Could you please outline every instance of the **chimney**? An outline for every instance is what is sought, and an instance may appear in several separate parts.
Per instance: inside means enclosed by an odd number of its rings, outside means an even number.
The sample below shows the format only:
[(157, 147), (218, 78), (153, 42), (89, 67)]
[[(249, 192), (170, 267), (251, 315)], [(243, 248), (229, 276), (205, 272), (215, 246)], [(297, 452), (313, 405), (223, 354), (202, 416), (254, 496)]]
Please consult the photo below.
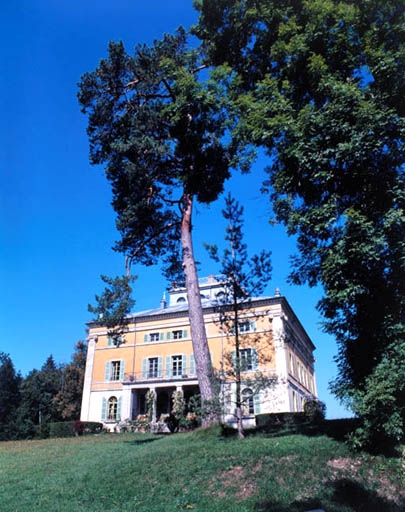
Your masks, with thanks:
[(163, 296), (160, 302), (160, 305), (162, 309), (166, 309), (167, 305), (166, 298), (166, 294), (164, 291)]

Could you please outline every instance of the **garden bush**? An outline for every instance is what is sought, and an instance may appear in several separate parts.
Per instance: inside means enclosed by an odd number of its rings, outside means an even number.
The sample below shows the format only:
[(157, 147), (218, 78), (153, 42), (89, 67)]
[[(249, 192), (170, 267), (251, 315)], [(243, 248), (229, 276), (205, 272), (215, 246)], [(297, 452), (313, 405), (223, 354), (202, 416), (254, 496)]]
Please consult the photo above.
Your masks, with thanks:
[(67, 437), (78, 436), (84, 434), (97, 434), (103, 431), (103, 424), (98, 422), (83, 422), (79, 420), (74, 421), (58, 422), (48, 423), (49, 431), (49, 438), (62, 438)]

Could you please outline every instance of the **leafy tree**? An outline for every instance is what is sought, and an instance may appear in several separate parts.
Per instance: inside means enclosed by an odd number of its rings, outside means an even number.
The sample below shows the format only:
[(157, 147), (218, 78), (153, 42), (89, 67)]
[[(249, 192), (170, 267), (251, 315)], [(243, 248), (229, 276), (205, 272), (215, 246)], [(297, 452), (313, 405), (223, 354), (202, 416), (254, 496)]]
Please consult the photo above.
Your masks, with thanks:
[[(205, 331), (192, 242), (192, 212), (195, 201), (208, 204), (215, 200), (223, 190), (225, 180), (230, 176), (230, 168), (239, 162), (243, 167), (249, 161), (239, 157), (237, 149), (226, 135), (230, 121), (225, 105), (224, 82), (227, 78), (226, 70), (218, 68), (210, 76), (197, 51), (189, 48), (185, 31), (180, 28), (175, 35), (167, 35), (149, 47), (145, 45), (136, 46), (133, 56), (128, 54), (121, 43), (109, 43), (109, 58), (102, 60), (96, 71), (84, 74), (79, 85), (79, 100), (83, 112), (88, 114), (88, 133), (90, 141), (90, 155), (92, 164), (105, 164), (107, 177), (112, 186), (113, 206), (117, 214), (117, 227), (122, 236), (115, 248), (125, 254), (130, 268), (131, 262), (152, 265), (163, 259), (166, 276), (186, 281), (191, 331), (197, 373), (202, 399), (211, 400), (213, 396), (209, 350)], [(207, 79), (199, 79), (203, 70)]]
[[(257, 393), (263, 385), (269, 385), (269, 381), (259, 374), (247, 382), (242, 378), (244, 370), (244, 361), (241, 355), (241, 345), (244, 335), (240, 331), (240, 312), (248, 308), (252, 297), (261, 295), (270, 278), (272, 269), (270, 251), (263, 250), (259, 255), (255, 255), (249, 259), (246, 242), (244, 242), (243, 227), (244, 222), (243, 215), (243, 208), (229, 193), (225, 200), (225, 207), (222, 213), (227, 222), (225, 239), (230, 245), (224, 249), (222, 257), (218, 256), (218, 246), (206, 244), (212, 258), (221, 265), (220, 272), (223, 277), (225, 293), (220, 309), (222, 329), (235, 340), (235, 355), (233, 363), (236, 388), (236, 410), (238, 433), (240, 439), (244, 438), (243, 419), (243, 411), (245, 399), (242, 392), (242, 384), (255, 388)], [(253, 337), (250, 333), (249, 343)]]
[(18, 414), (18, 418), (20, 433), (20, 437), (31, 437), (39, 433), (40, 436), (47, 436), (47, 424), (51, 421), (60, 421), (62, 418), (56, 409), (55, 398), (61, 388), (62, 378), (61, 369), (56, 364), (51, 354), (48, 358), (40, 370), (34, 369), (23, 380), (20, 387), (21, 397), (21, 402)]
[[(337, 359), (339, 374), (331, 387), (337, 396), (366, 419), (361, 432), (363, 446), (375, 442), (374, 429), (383, 443), (397, 442), (404, 433), (404, 410), (403, 375), (391, 369), (402, 367), (405, 354), (404, 299), (404, 192), (405, 30), (404, 0), (319, 0), (315, 1), (225, 0), (200, 0), (196, 4), (200, 14), (199, 24), (195, 29), (214, 64), (228, 63), (237, 75), (231, 91), (240, 108), (240, 123), (233, 136), (248, 139), (265, 149), (270, 157), (269, 180), (265, 187), (271, 193), (276, 218), (287, 226), (288, 233), (297, 236), (299, 253), (293, 260), (292, 282), (324, 285), (324, 296), (318, 306), (325, 318), (325, 330), (336, 337), (339, 346)], [(375, 407), (384, 397), (385, 407)]]
[(0, 440), (10, 439), (14, 437), (15, 434), (14, 429), (15, 416), (20, 400), (20, 396), (19, 387), (21, 379), (21, 376), (15, 372), (15, 368), (9, 355), (2, 352), (0, 354)]
[(87, 346), (85, 342), (79, 340), (75, 346), (75, 351), (72, 357), (72, 361), (67, 365), (61, 369), (62, 375), (62, 384), (60, 389), (54, 398), (56, 409), (63, 420), (74, 420), (80, 418), (81, 405), (85, 371), (87, 350)]

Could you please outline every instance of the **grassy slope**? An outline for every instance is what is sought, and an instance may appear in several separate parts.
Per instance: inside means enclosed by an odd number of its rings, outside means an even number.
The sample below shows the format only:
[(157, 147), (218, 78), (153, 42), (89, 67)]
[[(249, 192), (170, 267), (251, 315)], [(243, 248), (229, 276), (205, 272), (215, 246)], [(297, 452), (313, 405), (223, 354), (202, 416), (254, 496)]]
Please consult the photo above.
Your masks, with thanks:
[(186, 510), (205, 512), (299, 512), (315, 508), (322, 508), (329, 512), (347, 511), (390, 512), (405, 510), (404, 471), (401, 460), (351, 454), (344, 445), (325, 437), (286, 436), (273, 438), (259, 435), (249, 437), (242, 442), (235, 439), (221, 439), (216, 432), (198, 432), (164, 437), (137, 434), (106, 435), (59, 440), (0, 443), (0, 512), (103, 512), (170, 512)]

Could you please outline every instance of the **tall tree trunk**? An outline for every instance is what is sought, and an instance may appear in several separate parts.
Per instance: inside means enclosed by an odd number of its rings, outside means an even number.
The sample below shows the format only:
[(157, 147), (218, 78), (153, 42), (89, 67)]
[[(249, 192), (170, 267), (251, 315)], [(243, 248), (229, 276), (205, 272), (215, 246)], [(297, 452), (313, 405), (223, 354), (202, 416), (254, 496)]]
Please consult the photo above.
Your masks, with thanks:
[(235, 347), (235, 370), (236, 392), (236, 406), (237, 422), (238, 438), (242, 440), (245, 436), (244, 434), (243, 423), (243, 410), (242, 405), (241, 382), (241, 366), (240, 351), (239, 328), (239, 323), (238, 306), (236, 288), (235, 283), (233, 283), (233, 296), (234, 318)]
[[(192, 217), (193, 195), (185, 193), (183, 197), (183, 210), (181, 232), (182, 254), (184, 271), (188, 302), (190, 326), (194, 356), (202, 403), (203, 408), (209, 406), (215, 398), (213, 374), (208, 343), (206, 333), (202, 307), (197, 273), (192, 242)], [(205, 426), (218, 420), (216, 412), (211, 412), (203, 417), (203, 424)]]

